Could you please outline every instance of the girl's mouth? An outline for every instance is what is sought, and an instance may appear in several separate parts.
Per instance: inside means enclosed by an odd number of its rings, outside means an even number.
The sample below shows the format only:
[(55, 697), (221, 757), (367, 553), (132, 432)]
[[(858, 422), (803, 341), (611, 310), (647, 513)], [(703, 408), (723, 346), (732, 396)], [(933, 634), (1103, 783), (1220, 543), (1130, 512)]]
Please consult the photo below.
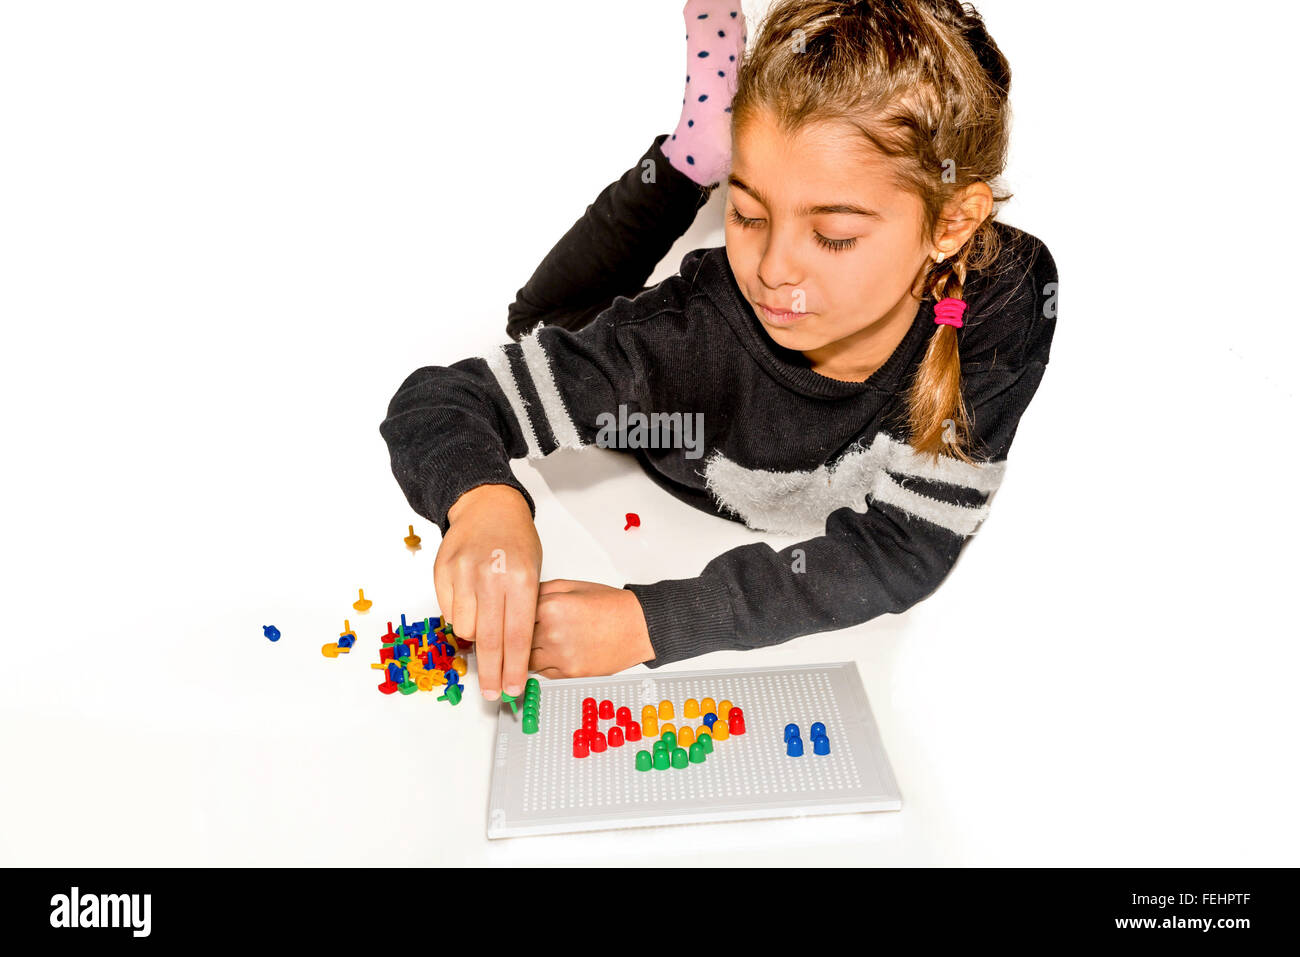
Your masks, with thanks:
[(813, 314), (805, 312), (797, 312), (789, 310), (783, 310), (773, 309), (759, 302), (758, 307), (761, 318), (774, 325), (781, 326), (790, 326)]

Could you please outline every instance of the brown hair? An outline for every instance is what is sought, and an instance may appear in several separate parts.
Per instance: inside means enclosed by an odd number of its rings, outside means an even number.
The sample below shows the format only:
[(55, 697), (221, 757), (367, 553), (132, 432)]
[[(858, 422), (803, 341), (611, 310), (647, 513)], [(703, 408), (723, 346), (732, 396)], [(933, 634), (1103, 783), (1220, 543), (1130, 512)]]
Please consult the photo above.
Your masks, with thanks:
[[(776, 0), (763, 20), (753, 46), (742, 58), (732, 109), (733, 136), (759, 109), (772, 113), (787, 134), (818, 121), (845, 121), (856, 127), (877, 150), (895, 160), (900, 183), (924, 201), (926, 236), (935, 235), (946, 203), (962, 188), (976, 182), (993, 183), (1005, 166), (1008, 141), (1010, 68), (973, 7), (953, 0)], [(911, 447), (937, 457), (942, 452), (969, 462), (970, 422), (960, 390), (961, 371), (955, 327), (938, 323), (908, 393), (907, 416)], [(1000, 244), (990, 216), (963, 247), (937, 264), (932, 261), (916, 292), (919, 298), (962, 298), (968, 270), (986, 268), (996, 260)], [(995, 203), (1010, 197), (994, 192)]]

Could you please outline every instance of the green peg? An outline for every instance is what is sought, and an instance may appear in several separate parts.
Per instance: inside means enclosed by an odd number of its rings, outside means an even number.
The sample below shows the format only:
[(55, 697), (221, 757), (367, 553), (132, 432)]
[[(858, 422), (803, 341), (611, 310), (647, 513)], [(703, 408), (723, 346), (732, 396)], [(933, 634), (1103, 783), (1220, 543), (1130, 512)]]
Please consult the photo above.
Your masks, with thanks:
[(709, 754), (713, 752), (713, 741), (711, 735), (707, 732), (702, 732), (697, 739), (696, 743), (702, 746), (705, 755)]
[(535, 678), (529, 678), (526, 683), (526, 691), (533, 693), (535, 695), (540, 692), (540, 683), (538, 679), (534, 677)]
[(670, 760), (667, 750), (657, 750), (654, 754), (653, 762), (656, 770), (664, 770), (670, 768)]
[(653, 761), (651, 753), (643, 750), (637, 753), (636, 758), (636, 770), (641, 771), (648, 771), (652, 769)]
[(501, 694), (501, 701), (507, 703), (511, 707), (512, 713), (516, 714), (518, 713), (518, 709), (515, 703), (517, 697), (506, 694), (503, 690)]
[(449, 700), (452, 705), (458, 705), (462, 698), (462, 691), (460, 685), (449, 685), (446, 692), (435, 700)]
[(672, 753), (672, 766), (675, 768), (687, 768), (689, 761), (687, 751), (683, 748), (675, 748)]
[(663, 740), (670, 751), (676, 748), (677, 744), (677, 737), (675, 732), (671, 731), (667, 731), (662, 735), (661, 740)]
[(661, 739), (654, 741), (653, 748), (653, 753), (657, 755), (659, 753), (668, 753), (668, 743)]
[(536, 716), (525, 714), (522, 723), (523, 734), (535, 734), (538, 730), (538, 724)]
[(689, 759), (690, 763), (704, 763), (706, 759), (706, 753), (703, 745), (697, 741), (697, 742), (691, 745), (689, 753)]

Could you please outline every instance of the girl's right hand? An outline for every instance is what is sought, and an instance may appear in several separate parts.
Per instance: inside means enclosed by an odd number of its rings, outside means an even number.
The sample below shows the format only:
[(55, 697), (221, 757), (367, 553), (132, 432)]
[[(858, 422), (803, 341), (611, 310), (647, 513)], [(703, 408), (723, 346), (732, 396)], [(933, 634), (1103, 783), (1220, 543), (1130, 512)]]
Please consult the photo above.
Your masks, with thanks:
[(449, 528), (440, 545), (434, 564), (434, 582), (439, 608), (452, 626), (454, 637), (474, 642), (478, 661), (478, 683), (485, 698), (499, 701), (502, 690), (516, 696), (523, 691), (532, 646), (542, 555), (542, 549), (527, 501), (514, 487), (499, 484), (479, 486), (461, 495), (448, 511)]

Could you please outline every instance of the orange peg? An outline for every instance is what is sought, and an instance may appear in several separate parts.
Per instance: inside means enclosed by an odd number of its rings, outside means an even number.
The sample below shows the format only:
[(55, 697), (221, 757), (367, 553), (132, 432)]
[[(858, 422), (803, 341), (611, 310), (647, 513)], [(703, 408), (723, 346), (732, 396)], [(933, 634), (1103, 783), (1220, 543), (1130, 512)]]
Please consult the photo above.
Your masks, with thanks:
[(325, 657), (332, 658), (337, 658), (340, 651), (339, 646), (335, 643), (327, 643), (322, 648), (322, 653)]
[(682, 726), (677, 733), (677, 742), (679, 747), (687, 748), (696, 741), (694, 730), (689, 726)]
[(690, 719), (701, 717), (697, 700), (693, 698), (690, 698), (685, 701), (683, 712), (684, 717)]
[(647, 738), (654, 738), (659, 736), (658, 722), (657, 717), (651, 716), (643, 719), (642, 726), (643, 736)]
[(714, 723), (711, 733), (714, 741), (726, 740), (730, 736), (728, 727), (726, 721), (720, 720)]
[(353, 603), (353, 608), (360, 613), (366, 613), (372, 605), (371, 601), (365, 598), (363, 589), (359, 589), (359, 600)]
[(701, 716), (710, 713), (717, 714), (717, 706), (713, 698), (708, 697), (701, 699), (699, 704), (699, 708)]
[(718, 703), (717, 715), (721, 720), (725, 721), (728, 713), (733, 706), (732, 701), (725, 699)]
[(665, 699), (660, 702), (658, 710), (658, 717), (662, 719), (670, 719), (674, 717), (674, 711), (673, 706), (670, 700)]
[(641, 716), (643, 721), (649, 719), (657, 719), (658, 715), (657, 708), (653, 705), (647, 704), (642, 709)]
[(408, 526), (408, 535), (404, 540), (407, 547), (411, 549), (418, 549), (420, 546), (421, 540), (419, 536), (414, 533), (413, 526)]

